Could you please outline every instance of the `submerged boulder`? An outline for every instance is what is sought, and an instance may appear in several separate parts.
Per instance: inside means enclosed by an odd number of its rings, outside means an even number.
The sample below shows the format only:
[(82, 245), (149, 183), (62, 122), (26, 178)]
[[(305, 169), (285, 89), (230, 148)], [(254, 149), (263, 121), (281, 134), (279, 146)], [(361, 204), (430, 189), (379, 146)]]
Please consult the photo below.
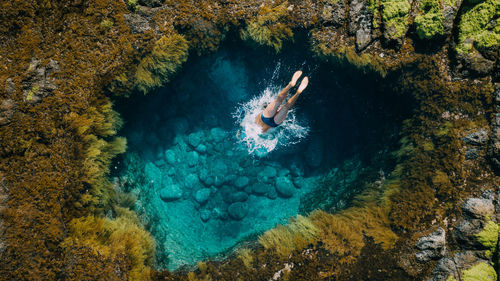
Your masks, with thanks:
[(243, 189), (249, 182), (249, 178), (245, 176), (241, 176), (243, 177), (239, 177), (235, 180), (234, 185), (239, 189)]
[(204, 138), (202, 130), (197, 132), (191, 133), (188, 137), (187, 142), (194, 148), (198, 146), (201, 143), (203, 136)]
[(269, 184), (259, 183), (252, 185), (252, 192), (257, 195), (265, 195), (270, 190), (275, 188)]
[(278, 193), (281, 197), (288, 198), (292, 197), (295, 191), (295, 187), (289, 178), (285, 177), (279, 177), (277, 178), (276, 179), (276, 189)]
[(223, 140), (226, 136), (227, 134), (223, 129), (219, 128), (212, 128), (210, 132), (210, 134), (212, 138), (215, 142), (219, 142)]
[(442, 257), (446, 254), (446, 249), (445, 245), (446, 243), (445, 234), (445, 230), (440, 227), (436, 231), (432, 233), (427, 236), (420, 237), (417, 242), (415, 246), (419, 251), (415, 255), (415, 259), (420, 262), (427, 262), (433, 259), (438, 259)]
[(248, 205), (245, 203), (239, 202), (235, 202), (228, 207), (228, 213), (231, 218), (235, 220), (240, 220), (244, 218), (248, 213)]
[(234, 202), (243, 202), (247, 200), (249, 196), (248, 195), (246, 192), (240, 191), (231, 195), (231, 201)]
[(166, 202), (171, 202), (179, 199), (182, 197), (183, 193), (181, 189), (178, 185), (174, 184), (170, 184), (163, 188), (159, 191), (159, 195), (162, 200)]
[(202, 204), (206, 202), (210, 197), (211, 191), (209, 188), (201, 188), (203, 189), (199, 189), (195, 194), (195, 199), (198, 203)]

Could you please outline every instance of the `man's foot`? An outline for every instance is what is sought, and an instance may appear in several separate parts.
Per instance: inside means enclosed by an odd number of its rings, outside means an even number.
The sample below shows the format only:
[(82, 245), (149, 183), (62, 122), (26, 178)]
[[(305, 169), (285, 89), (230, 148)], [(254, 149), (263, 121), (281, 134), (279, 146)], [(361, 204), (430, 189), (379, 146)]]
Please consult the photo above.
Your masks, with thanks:
[(304, 77), (297, 91), (299, 93), (300, 93), (307, 87), (308, 83), (308, 77), (306, 77), (308, 76)]
[(298, 70), (300, 71), (296, 71), (293, 76), (290, 82), (290, 84), (293, 88), (295, 86), (297, 81), (300, 77), (302, 75), (302, 71)]

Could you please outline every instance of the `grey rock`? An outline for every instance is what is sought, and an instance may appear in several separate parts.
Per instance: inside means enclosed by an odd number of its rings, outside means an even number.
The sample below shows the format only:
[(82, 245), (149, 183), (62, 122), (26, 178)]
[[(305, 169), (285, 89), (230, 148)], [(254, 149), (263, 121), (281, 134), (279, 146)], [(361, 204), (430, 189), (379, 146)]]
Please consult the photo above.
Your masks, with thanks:
[(188, 152), (186, 156), (186, 160), (189, 166), (193, 167), (193, 166), (197, 165), (199, 160), (199, 156), (197, 152), (195, 151), (190, 151), (192, 152)]
[(211, 212), (208, 210), (204, 209), (200, 211), (200, 219), (204, 222), (205, 222), (209, 221), (211, 216)]
[(450, 275), (457, 271), (457, 268), (455, 263), (453, 259), (447, 257), (441, 259), (437, 262), (435, 267), (432, 272), (432, 276), (430, 280), (428, 281), (446, 281)]
[(210, 132), (211, 137), (212, 137), (215, 142), (219, 142), (223, 140), (226, 136), (227, 134), (223, 129), (219, 128), (212, 128)]
[(292, 197), (295, 192), (295, 187), (289, 178), (285, 177), (278, 177), (275, 184), (276, 190), (281, 197), (288, 198)]
[(191, 189), (198, 187), (201, 183), (200, 184), (199, 178), (197, 174), (191, 173), (186, 176), (184, 180), (184, 186), (185, 184), (186, 188)]
[(198, 146), (201, 142), (203, 137), (203, 132), (199, 131), (197, 132), (191, 133), (188, 137), (188, 138), (187, 142), (194, 148)]
[(207, 149), (207, 146), (203, 144), (198, 144), (200, 145), (196, 146), (195, 150), (200, 153), (206, 153)]
[(154, 8), (155, 7), (161, 7), (164, 2), (164, 0), (138, 0), (138, 2), (140, 5)]
[(488, 139), (488, 131), (483, 129), (476, 131), (464, 137), (463, 140), (466, 143), (472, 145), (476, 145), (478, 146), (486, 144), (486, 143)]
[(149, 30), (151, 29), (151, 27), (148, 19), (140, 13), (133, 13), (129, 14), (125, 14), (124, 17), (126, 24), (129, 26), (132, 33), (144, 33)]
[(467, 148), (465, 154), (465, 158), (468, 160), (474, 160), (478, 158), (479, 158), (479, 154), (478, 149), (474, 148)]
[(179, 199), (182, 197), (183, 193), (181, 189), (178, 185), (174, 184), (172, 184), (166, 186), (159, 191), (159, 195), (162, 200), (166, 202), (171, 202)]
[(41, 65), (41, 60), (33, 58), (27, 70), (29, 77), (22, 82), (22, 90), (25, 102), (33, 104), (40, 102), (43, 98), (52, 94), (52, 93), (57, 87), (55, 79), (52, 75), (55, 72), (59, 70), (59, 66), (58, 62), (50, 58), (49, 61), (46, 65)]
[(11, 77), (6, 80), (6, 85), (5, 90), (8, 95), (12, 95), (15, 94), (16, 90), (16, 86)]
[(249, 182), (249, 178), (245, 176), (240, 176), (242, 177), (238, 177), (235, 181), (234, 184), (237, 188), (241, 190), (242, 189), (246, 186), (247, 186)]
[(493, 214), (495, 209), (494, 208), (493, 202), (491, 199), (479, 198), (468, 198), (462, 207), (462, 209), (464, 213), (474, 218), (482, 219), (492, 215)]
[(197, 190), (197, 192), (195, 194), (195, 199), (198, 203), (203, 204), (207, 202), (210, 197), (211, 191), (209, 188), (204, 188)]
[(257, 183), (252, 186), (252, 192), (257, 195), (265, 195), (269, 190), (274, 189), (274, 187), (268, 184), (262, 183)]
[(240, 191), (231, 195), (231, 201), (234, 202), (243, 202), (247, 200), (248, 198), (248, 194), (245, 192)]
[(270, 166), (266, 166), (263, 170), (258, 173), (258, 176), (259, 180), (264, 181), (273, 180), (271, 179), (277, 176), (277, 171), (274, 167)]
[(470, 219), (464, 220), (454, 229), (454, 235), (457, 241), (462, 249), (474, 249), (480, 246), (479, 242), (477, 240), (476, 234), (480, 232), (483, 228), (483, 224), (482, 220), (478, 219)]
[(323, 10), (321, 14), (321, 20), (324, 22), (331, 22), (333, 26), (340, 27), (338, 26), (343, 26), (346, 20), (346, 8), (345, 3), (343, 0), (339, 0), (332, 4), (332, 2), (328, 2), (324, 5)]
[(13, 100), (9, 99), (4, 99), (0, 100), (0, 126), (3, 125), (9, 124), (12, 120), (16, 107), (16, 105)]
[(429, 262), (427, 261), (438, 259), (442, 257), (446, 254), (446, 249), (445, 230), (440, 227), (436, 231), (432, 233), (427, 236), (420, 237), (417, 242), (415, 246), (419, 251), (415, 255), (415, 259), (420, 262)]
[(277, 192), (275, 188), (271, 186), (271, 187), (268, 191), (266, 195), (268, 196), (266, 197), (272, 200), (276, 199), (278, 196)]
[(165, 156), (165, 158), (168, 164), (172, 165), (176, 163), (176, 155), (174, 151), (169, 149), (170, 150), (166, 150), (164, 154)]
[(228, 208), (228, 213), (231, 218), (235, 220), (240, 220), (244, 218), (248, 213), (248, 205), (245, 203), (239, 202), (235, 202), (237, 203), (232, 203)]

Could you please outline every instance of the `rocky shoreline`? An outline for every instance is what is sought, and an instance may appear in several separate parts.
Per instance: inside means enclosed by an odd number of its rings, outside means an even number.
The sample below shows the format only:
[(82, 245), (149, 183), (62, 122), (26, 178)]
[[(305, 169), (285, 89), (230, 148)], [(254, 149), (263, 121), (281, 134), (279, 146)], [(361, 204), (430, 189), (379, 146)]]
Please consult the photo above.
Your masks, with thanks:
[[(465, 280), (480, 275), (492, 279), (498, 266), (498, 168), (499, 156), (498, 87), (499, 63), (498, 5), (494, 0), (476, 1), (409, 1), (405, 0), (327, 1), (137, 1), (54, 2), (15, 4), (4, 2), (0, 14), (0, 167), (2, 182), (0, 241), (0, 276), (6, 280), (36, 279), (189, 280), (208, 278), (224, 280), (255, 280), (284, 279), (291, 280), (358, 279), (386, 280), (389, 275), (396, 280)], [(109, 178), (111, 159), (126, 150), (125, 139), (115, 136), (121, 124), (110, 97), (148, 92), (167, 83), (191, 54), (205, 54), (216, 50), (226, 37), (239, 36), (245, 42), (271, 52), (278, 51), (286, 44), (293, 44), (294, 33), (306, 32), (313, 53), (334, 65), (341, 65), (349, 71), (379, 73), (381, 79), (395, 79), (392, 88), (417, 99), (415, 114), (404, 123), (399, 150), (393, 153), (399, 165), (389, 174), (370, 183), (354, 201), (356, 206), (333, 215), (317, 213), (311, 218), (297, 220), (293, 225), (308, 228), (310, 236), (285, 228), (278, 228), (297, 242), (287, 257), (280, 256), (275, 249), (252, 245), (226, 260), (200, 263), (194, 272), (154, 271), (151, 237), (143, 228), (133, 210), (125, 204), (129, 197), (115, 192)], [(335, 241), (345, 241), (351, 250), (342, 249)]]

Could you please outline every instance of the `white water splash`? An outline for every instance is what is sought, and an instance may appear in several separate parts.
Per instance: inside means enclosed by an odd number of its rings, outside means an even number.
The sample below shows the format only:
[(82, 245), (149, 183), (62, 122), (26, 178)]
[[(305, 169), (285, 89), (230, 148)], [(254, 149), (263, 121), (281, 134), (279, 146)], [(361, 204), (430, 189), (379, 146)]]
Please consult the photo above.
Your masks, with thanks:
[(277, 96), (280, 90), (278, 87), (268, 87), (260, 95), (253, 98), (249, 101), (239, 106), (233, 114), (236, 120), (237, 125), (240, 126), (237, 136), (238, 141), (243, 144), (249, 153), (261, 157), (266, 155), (279, 147), (285, 147), (299, 142), (302, 138), (306, 137), (309, 130), (307, 126), (302, 124), (296, 117), (294, 107), (290, 110), (286, 119), (278, 127), (269, 129), (266, 133), (262, 133), (262, 127), (255, 122), (256, 118), (262, 113), (266, 105), (272, 102)]

